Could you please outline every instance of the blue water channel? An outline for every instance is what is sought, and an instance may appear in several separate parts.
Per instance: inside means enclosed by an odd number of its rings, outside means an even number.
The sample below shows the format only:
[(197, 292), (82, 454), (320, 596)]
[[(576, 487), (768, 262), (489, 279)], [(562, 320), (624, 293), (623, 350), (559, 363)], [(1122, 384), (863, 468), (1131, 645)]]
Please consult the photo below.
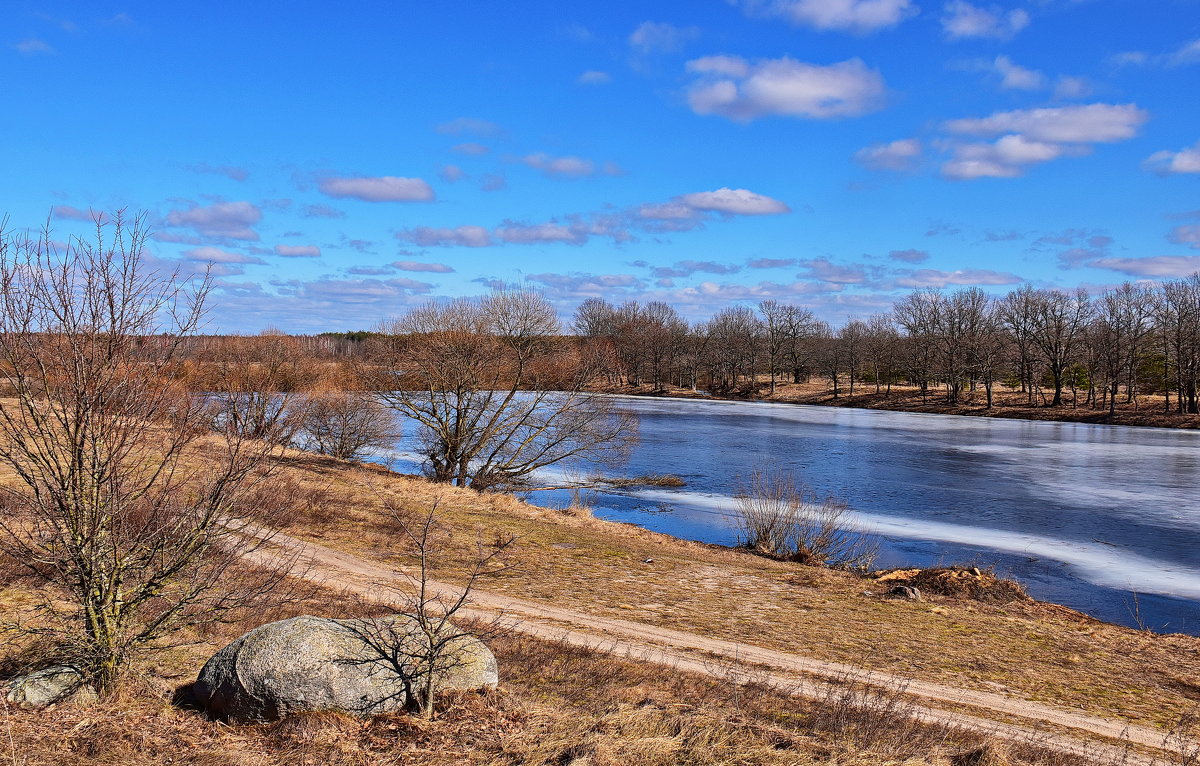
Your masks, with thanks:
[[(879, 567), (960, 563), (989, 566), (1021, 581), (1035, 598), (1063, 604), (1108, 621), (1162, 631), (1200, 634), (1200, 433), (1180, 430), (949, 416), (778, 404), (620, 397), (619, 405), (640, 417), (640, 442), (620, 475), (676, 474), (688, 483), (680, 489), (650, 488), (596, 492), (589, 500), (598, 517), (627, 522), (682, 538), (724, 544), (735, 544), (734, 496), (752, 470), (766, 466), (787, 470), (818, 492), (846, 499), (857, 522), (882, 539)], [(394, 454), (400, 470), (419, 470), (411, 428)], [(536, 492), (528, 497), (534, 504), (562, 507), (570, 501), (566, 492)]]

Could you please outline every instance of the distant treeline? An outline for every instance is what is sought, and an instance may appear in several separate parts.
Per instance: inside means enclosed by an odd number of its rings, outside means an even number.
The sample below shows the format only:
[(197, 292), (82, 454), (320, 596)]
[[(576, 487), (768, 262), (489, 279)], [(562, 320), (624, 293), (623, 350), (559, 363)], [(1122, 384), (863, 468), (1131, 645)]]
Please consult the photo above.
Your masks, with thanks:
[[(1139, 395), (1162, 395), (1164, 411), (1197, 414), (1200, 376), (1200, 274), (1150, 285), (1127, 283), (1093, 296), (1082, 290), (1069, 291), (1025, 286), (994, 299), (975, 286), (948, 291), (921, 288), (899, 299), (889, 311), (833, 326), (816, 318), (810, 308), (773, 300), (724, 308), (705, 321), (689, 322), (669, 303), (628, 301), (617, 306), (600, 298), (588, 298), (577, 308), (567, 335), (554, 334), (552, 343), (578, 344), (590, 355), (600, 382), (615, 386), (700, 388), (719, 395), (773, 395), (780, 383), (823, 380), (834, 398), (862, 391), (863, 385), (886, 395), (893, 385), (917, 386), (926, 401), (936, 397), (952, 405), (975, 400), (991, 408), (996, 384), (1022, 392), (1028, 405), (1071, 405), (1115, 411), (1119, 400), (1134, 403)], [(233, 365), (255, 361), (295, 368), (299, 377), (312, 379), (321, 364), (321, 379), (349, 381), (344, 366), (372, 360), (372, 349), (389, 336), (377, 331), (334, 332), (292, 337), (271, 330), (253, 339), (230, 336), (198, 336), (188, 340), (188, 355), (211, 372), (216, 359), (225, 378)]]
[(584, 301), (573, 318), (576, 335), (611, 345), (615, 360), (609, 371), (610, 380), (631, 385), (705, 387), (716, 393), (756, 394), (765, 385), (774, 394), (779, 379), (800, 383), (814, 376), (826, 379), (834, 397), (867, 383), (880, 393), (901, 382), (918, 387), (926, 398), (936, 389), (952, 405), (981, 389), (986, 406), (991, 407), (996, 382), (1024, 392), (1029, 404), (1061, 405), (1068, 391), (1074, 404), (1113, 411), (1120, 396), (1131, 402), (1140, 393), (1165, 395), (1165, 410), (1197, 414), (1197, 383), (1200, 376), (1200, 273), (1155, 285), (1124, 284), (1093, 297), (1083, 290), (1040, 289), (1027, 285), (995, 300), (975, 286), (946, 292), (930, 289), (917, 290), (897, 301), (889, 312), (848, 321), (838, 329), (819, 319), (806, 307), (765, 299), (754, 308), (742, 305), (729, 306), (705, 321), (689, 323), (671, 306), (661, 302), (612, 304), (596, 297)]

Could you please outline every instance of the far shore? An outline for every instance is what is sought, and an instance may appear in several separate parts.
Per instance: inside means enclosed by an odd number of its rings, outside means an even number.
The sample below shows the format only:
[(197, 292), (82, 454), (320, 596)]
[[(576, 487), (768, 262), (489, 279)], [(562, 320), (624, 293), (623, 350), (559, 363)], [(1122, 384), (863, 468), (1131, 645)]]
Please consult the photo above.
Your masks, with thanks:
[(777, 383), (775, 395), (770, 394), (769, 382), (764, 378), (759, 384), (757, 395), (742, 391), (720, 394), (667, 385), (656, 388), (648, 383), (639, 386), (617, 385), (601, 385), (591, 389), (598, 392), (640, 397), (777, 403), (949, 415), (1163, 428), (1200, 429), (1200, 415), (1164, 412), (1164, 402), (1162, 396), (1141, 396), (1136, 403), (1119, 402), (1114, 413), (1084, 405), (1081, 391), (1078, 403), (1053, 407), (1028, 404), (1026, 394), (997, 386), (992, 408), (986, 407), (983, 391), (979, 390), (968, 400), (955, 405), (947, 404), (944, 390), (930, 390), (923, 402), (919, 388), (904, 386), (893, 386), (890, 394), (883, 391), (876, 393), (873, 385), (856, 385), (853, 397), (844, 389), (836, 399), (825, 383)]

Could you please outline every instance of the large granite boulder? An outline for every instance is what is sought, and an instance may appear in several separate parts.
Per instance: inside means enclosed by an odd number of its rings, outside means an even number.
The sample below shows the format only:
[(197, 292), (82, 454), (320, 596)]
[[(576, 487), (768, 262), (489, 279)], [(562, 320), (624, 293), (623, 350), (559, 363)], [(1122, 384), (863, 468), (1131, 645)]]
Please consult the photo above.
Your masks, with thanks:
[(89, 704), (97, 701), (97, 695), (91, 687), (84, 684), (84, 674), (75, 667), (62, 665), (45, 668), (16, 678), (11, 681), (6, 700), (20, 707), (30, 709), (43, 709), (52, 705), (69, 702), (80, 704)]
[[(241, 722), (274, 720), (302, 711), (337, 711), (361, 717), (408, 708), (414, 676), (412, 656), (421, 655), (429, 643), (411, 618), (400, 616), (372, 619), (338, 620), (307, 615), (259, 626), (218, 651), (204, 666), (193, 688), (194, 699), (215, 717)], [(493, 687), (498, 684), (497, 660), (481, 641), (471, 636), (450, 628), (436, 644), (446, 644), (433, 677), (435, 690)]]

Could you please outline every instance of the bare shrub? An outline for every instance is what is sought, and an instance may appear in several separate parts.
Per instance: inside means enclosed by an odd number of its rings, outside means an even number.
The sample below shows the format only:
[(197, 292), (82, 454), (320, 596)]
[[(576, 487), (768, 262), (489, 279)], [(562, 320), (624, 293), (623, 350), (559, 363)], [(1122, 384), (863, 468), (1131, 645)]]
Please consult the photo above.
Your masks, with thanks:
[(50, 587), (33, 623), (15, 627), (58, 644), (62, 661), (77, 666), (100, 691), (111, 691), (135, 654), (163, 647), (180, 628), (238, 615), (268, 597), (293, 562), (280, 559), (237, 587), (225, 582), (225, 571), (246, 554), (269, 547), (270, 535), (247, 533), (264, 519), (246, 501), (255, 484), (267, 476), (274, 440), (253, 440), (230, 426), (213, 433), (206, 401), (179, 383), (175, 373), (181, 342), (199, 327), (210, 281), (186, 284), (149, 272), (142, 256), (146, 233), (139, 218), (129, 225), (119, 213), (109, 225), (97, 219), (95, 241), (72, 240), (60, 249), (46, 229), (37, 239), (0, 235), (0, 375), (14, 395), (0, 401), (0, 463), (15, 473), (17, 481), (0, 488), (0, 548)]
[(806, 488), (797, 485), (791, 474), (760, 469), (752, 473), (748, 482), (736, 498), (735, 516), (742, 545), (764, 555), (811, 565), (840, 568), (865, 569), (874, 561), (878, 546), (863, 530), (854, 527), (847, 517), (848, 508), (845, 502), (831, 496), (822, 498)]
[(891, 570), (877, 575), (878, 580), (891, 584), (915, 587), (924, 593), (998, 604), (1030, 600), (1023, 586), (1015, 580), (998, 576), (993, 568), (983, 568), (960, 566), (950, 566), (919, 569), (909, 569)]
[(345, 460), (358, 460), (370, 451), (391, 448), (402, 434), (390, 409), (386, 407), (374, 396), (365, 392), (350, 390), (334, 390), (317, 393), (307, 399), (301, 427), (300, 444), (304, 449)]
[(918, 720), (919, 706), (904, 688), (891, 689), (873, 684), (867, 679), (847, 676), (825, 686), (808, 718), (809, 725), (816, 730), (829, 732), (860, 749), (897, 754), (927, 753), (949, 740), (951, 732), (948, 726), (923, 723)]
[(497, 533), (488, 545), (478, 535), (470, 555), (464, 557), (461, 549), (455, 557), (467, 570), (456, 586), (447, 587), (431, 579), (433, 570), (454, 546), (453, 534), (440, 520), (437, 499), (422, 512), (413, 512), (397, 506), (381, 492), (380, 497), (395, 523), (404, 552), (416, 560), (416, 573), (406, 573), (407, 587), (395, 589), (395, 615), (406, 619), (402, 623), (386, 620), (364, 623), (351, 629), (371, 650), (369, 661), (394, 676), (399, 690), (409, 707), (425, 718), (433, 717), (435, 700), (443, 678), (471, 662), (468, 645), (473, 639), (486, 640), (508, 630), (499, 616), (489, 622), (473, 621), (469, 635), (451, 621), (463, 618), (479, 579), (498, 574), (509, 567), (506, 558), (516, 540), (514, 536)]

